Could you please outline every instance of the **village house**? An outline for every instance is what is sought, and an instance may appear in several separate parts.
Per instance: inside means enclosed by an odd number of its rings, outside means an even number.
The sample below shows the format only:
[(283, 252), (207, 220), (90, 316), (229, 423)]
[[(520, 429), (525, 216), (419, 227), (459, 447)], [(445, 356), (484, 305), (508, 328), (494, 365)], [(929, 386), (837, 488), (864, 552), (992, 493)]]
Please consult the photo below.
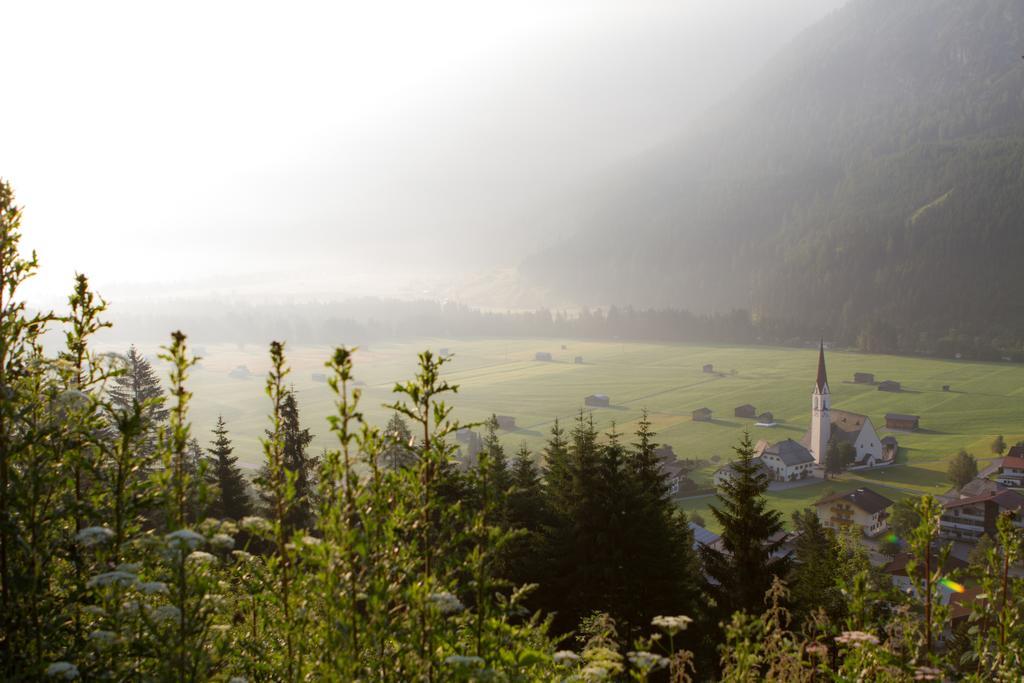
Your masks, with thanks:
[(686, 467), (678, 459), (672, 447), (668, 445), (663, 445), (658, 447), (654, 450), (654, 454), (658, 461), (659, 468), (665, 477), (669, 495), (677, 495), (680, 491), (682, 485), (687, 473)]
[(998, 489), (975, 496), (955, 498), (944, 503), (939, 532), (943, 538), (974, 543), (985, 533), (994, 538), (996, 531), (996, 520), (1001, 513), (1009, 512), (1015, 516), (1015, 525), (1020, 528), (1024, 526), (1023, 518), (1021, 513), (1024, 509), (1024, 496), (1010, 489)]
[(894, 413), (888, 413), (885, 415), (886, 429), (905, 431), (913, 431), (919, 429), (920, 416)]
[(756, 411), (754, 406), (749, 404), (745, 404), (734, 408), (734, 416), (744, 418), (756, 418)]
[(712, 411), (706, 407), (702, 407), (692, 412), (692, 421), (710, 422), (712, 419)]
[(866, 537), (874, 537), (886, 531), (888, 527), (888, 508), (893, 505), (893, 501), (870, 489), (862, 487), (845, 493), (836, 493), (825, 497), (814, 504), (821, 525), (837, 530), (849, 526), (856, 526)]
[(610, 398), (604, 394), (591, 394), (593, 395), (586, 396), (584, 400), (586, 406), (595, 407), (610, 407)]
[(756, 452), (761, 462), (771, 471), (773, 479), (779, 481), (793, 481), (805, 478), (811, 474), (816, 463), (814, 458), (806, 447), (790, 438), (770, 445), (763, 441), (759, 443)]
[(708, 547), (715, 550), (721, 550), (721, 540), (720, 536), (693, 522), (688, 522), (688, 525), (693, 535), (693, 550), (698, 551), (701, 546)]
[(1024, 446), (1014, 446), (1000, 462), (998, 467), (996, 480), (1005, 486), (1017, 488), (1024, 487)]

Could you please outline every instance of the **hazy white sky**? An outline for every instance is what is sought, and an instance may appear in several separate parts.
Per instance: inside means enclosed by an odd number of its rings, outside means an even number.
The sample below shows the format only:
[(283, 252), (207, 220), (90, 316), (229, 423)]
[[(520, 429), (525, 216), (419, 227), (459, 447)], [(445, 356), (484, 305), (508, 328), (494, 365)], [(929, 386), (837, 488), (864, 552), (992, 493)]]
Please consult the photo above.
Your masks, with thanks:
[(468, 268), (511, 263), (557, 227), (562, 198), (608, 167), (683, 131), (687, 121), (755, 71), (775, 49), (842, 0), (571, 0), (355, 2), (0, 2), (0, 58), (5, 74), (0, 120), (0, 176), (12, 181), (25, 213), (25, 242), (38, 249), (45, 268), (33, 292), (38, 298), (65, 291), (76, 268), (116, 295), (185, 287), (197, 292), (279, 286), (293, 292), (359, 289), (373, 292), (391, 272), (418, 273), (433, 255)]

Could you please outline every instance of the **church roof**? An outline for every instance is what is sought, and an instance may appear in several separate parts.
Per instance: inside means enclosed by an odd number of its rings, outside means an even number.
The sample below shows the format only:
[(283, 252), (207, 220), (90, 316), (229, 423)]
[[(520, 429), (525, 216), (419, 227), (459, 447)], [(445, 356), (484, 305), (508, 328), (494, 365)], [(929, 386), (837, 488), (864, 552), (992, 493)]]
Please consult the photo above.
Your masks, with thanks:
[(819, 350), (818, 370), (817, 372), (816, 387), (817, 391), (822, 392), (828, 391), (827, 376), (824, 355), (823, 342), (822, 340)]
[[(832, 409), (830, 413), (830, 436), (840, 442), (855, 443), (865, 425), (870, 422), (868, 416), (838, 409)], [(808, 428), (799, 442), (809, 448), (811, 441), (811, 430)]]

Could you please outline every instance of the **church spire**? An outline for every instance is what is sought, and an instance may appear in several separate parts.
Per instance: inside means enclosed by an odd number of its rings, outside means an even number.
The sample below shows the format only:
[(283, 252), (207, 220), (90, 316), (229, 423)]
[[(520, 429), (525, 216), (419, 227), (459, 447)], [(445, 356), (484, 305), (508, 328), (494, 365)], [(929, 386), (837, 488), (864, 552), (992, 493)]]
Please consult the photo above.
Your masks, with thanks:
[(819, 356), (816, 386), (818, 392), (823, 393), (828, 391), (826, 367), (825, 364), (823, 344), (823, 340), (821, 340), (819, 351)]

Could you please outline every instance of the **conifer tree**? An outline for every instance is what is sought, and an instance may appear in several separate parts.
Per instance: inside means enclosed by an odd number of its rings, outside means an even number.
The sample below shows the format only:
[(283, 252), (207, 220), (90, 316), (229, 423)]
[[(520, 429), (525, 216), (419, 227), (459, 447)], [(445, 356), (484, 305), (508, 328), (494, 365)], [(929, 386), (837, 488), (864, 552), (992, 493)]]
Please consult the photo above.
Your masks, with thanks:
[(799, 621), (806, 619), (819, 608), (824, 609), (832, 624), (841, 624), (845, 613), (845, 599), (836, 581), (839, 574), (839, 547), (831, 530), (824, 527), (813, 509), (809, 508), (793, 512), (793, 528), (797, 535), (795, 554), (796, 561), (790, 580), (790, 594), (795, 615)]
[(214, 518), (240, 520), (244, 517), (252, 514), (252, 502), (249, 491), (249, 485), (237, 464), (238, 457), (233, 455), (233, 448), (223, 416), (218, 416), (218, 421), (212, 432), (215, 437), (208, 450), (211, 462), (209, 473), (210, 482), (216, 486), (216, 492), (211, 507), (211, 514)]
[[(311, 528), (315, 503), (316, 473), (320, 457), (308, 455), (307, 449), (313, 438), (309, 430), (301, 426), (298, 406), (294, 389), (288, 389), (282, 399), (280, 408), (281, 428), (280, 434), (282, 465), (289, 478), (294, 478), (294, 497), (288, 509), (285, 521), (290, 530)], [(270, 505), (272, 501), (270, 493), (264, 489), (259, 495), (265, 505)], [(269, 481), (269, 473), (265, 464), (261, 471), (260, 480)]]
[(166, 406), (166, 398), (159, 378), (148, 359), (141, 355), (133, 344), (125, 355), (124, 373), (114, 378), (110, 391), (110, 397), (113, 407), (121, 413), (127, 413), (133, 410), (135, 405), (141, 406), (144, 424), (143, 430), (146, 436), (141, 442), (139, 448), (144, 451), (141, 456), (151, 455), (155, 451), (158, 429), (167, 422), (169, 412)]
[(379, 458), (385, 467), (394, 470), (410, 467), (416, 463), (416, 457), (412, 445), (414, 440), (407, 422), (399, 413), (394, 412), (383, 430), (388, 444)]
[(488, 454), (489, 480), (499, 496), (503, 499), (511, 485), (511, 477), (508, 464), (508, 459), (497, 435), (498, 425), (497, 417), (493, 415), (485, 424), (485, 433), (483, 439), (483, 448)]
[(782, 543), (783, 522), (779, 512), (768, 508), (764, 495), (770, 483), (754, 461), (753, 448), (749, 434), (745, 432), (740, 444), (734, 449), (738, 457), (731, 466), (733, 474), (720, 485), (716, 494), (720, 504), (708, 506), (721, 528), (722, 550), (701, 545), (700, 552), (706, 573), (714, 581), (707, 587), (724, 615), (743, 610), (751, 614), (760, 614), (764, 608), (764, 597), (771, 585), (774, 577), (786, 577), (789, 563), (786, 557), (772, 558)]

